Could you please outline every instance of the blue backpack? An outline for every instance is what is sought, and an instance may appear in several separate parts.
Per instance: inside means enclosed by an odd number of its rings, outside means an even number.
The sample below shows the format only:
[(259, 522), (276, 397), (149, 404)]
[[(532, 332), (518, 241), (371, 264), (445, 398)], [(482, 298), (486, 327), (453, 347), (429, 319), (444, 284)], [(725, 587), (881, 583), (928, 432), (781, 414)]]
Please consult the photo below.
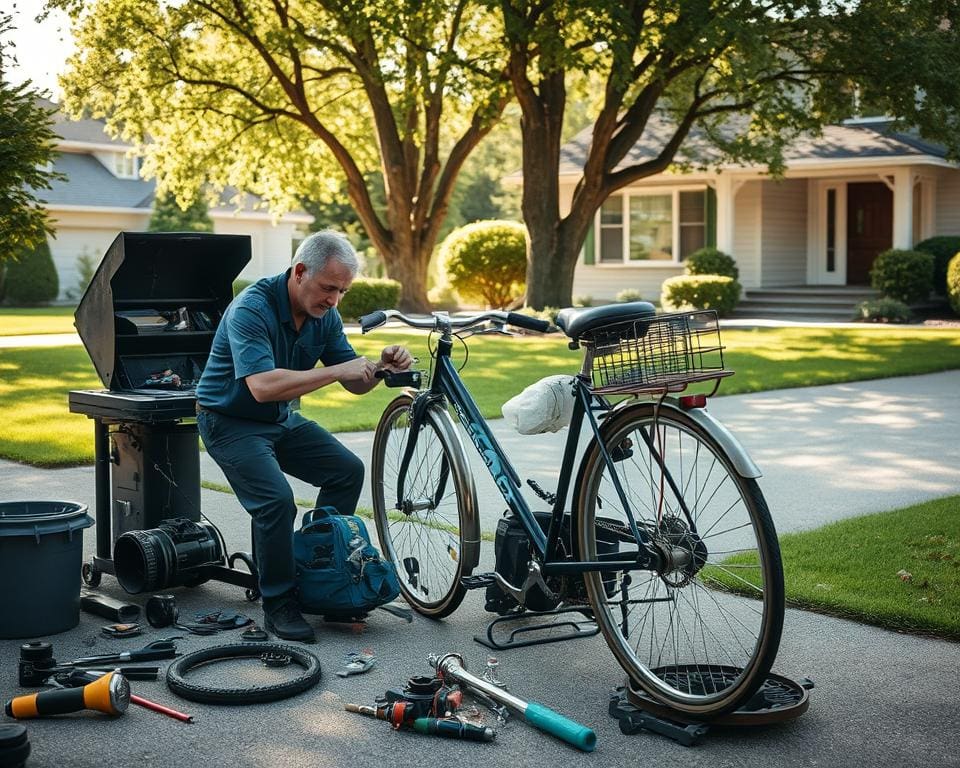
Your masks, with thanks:
[(303, 613), (323, 615), (328, 621), (351, 621), (361, 619), (374, 609), (397, 598), (401, 590), (394, 565), (383, 558), (371, 543), (364, 521), (357, 516), (337, 514), (335, 508), (327, 506), (304, 512), (301, 528), (294, 532), (294, 550), (299, 605)]

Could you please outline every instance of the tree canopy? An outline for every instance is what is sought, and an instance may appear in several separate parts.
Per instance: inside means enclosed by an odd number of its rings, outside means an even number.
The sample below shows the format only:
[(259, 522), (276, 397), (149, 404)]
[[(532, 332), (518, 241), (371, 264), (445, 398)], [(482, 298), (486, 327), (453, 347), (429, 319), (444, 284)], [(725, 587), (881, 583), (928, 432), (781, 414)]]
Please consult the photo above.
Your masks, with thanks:
[[(765, 163), (775, 175), (783, 170), (783, 147), (800, 133), (853, 114), (857, 97), (919, 129), (925, 137), (946, 142), (956, 157), (960, 152), (960, 83), (956, 68), (960, 39), (960, 11), (956, 2), (917, 0), (719, 2), (715, 0), (622, 0), (616, 4), (600, 0), (498, 0), (508, 41), (510, 78), (522, 113), (523, 153), (523, 214), (529, 233), (527, 303), (536, 308), (570, 304), (575, 263), (595, 212), (605, 198), (622, 187), (680, 164)], [(600, 85), (592, 91), (592, 137), (568, 213), (560, 214), (559, 179), (562, 127), (571, 85), (588, 77)], [(660, 153), (637, 162), (627, 156), (638, 140), (652, 137), (660, 144)], [(695, 133), (709, 152), (699, 155), (689, 139)]]
[(46, 212), (37, 197), (37, 191), (50, 188), (50, 182), (60, 176), (49, 167), (55, 152), (56, 136), (53, 132), (51, 114), (38, 103), (38, 95), (28, 81), (20, 85), (13, 85), (5, 80), (4, 73), (12, 56), (3, 38), (12, 30), (12, 20), (9, 14), (0, 13), (0, 266), (6, 261), (16, 259), (18, 254), (31, 251), (45, 244), (47, 234), (51, 229)]
[[(136, 143), (145, 154), (144, 172), (158, 177), (161, 192), (173, 191), (183, 203), (206, 181), (216, 189), (231, 186), (258, 194), (276, 211), (288, 210), (304, 199), (334, 199), (345, 184), (347, 196), (371, 241), (384, 257), (388, 274), (403, 283), (402, 306), (425, 309), (427, 267), (457, 174), (471, 151), (494, 124), (509, 97), (499, 16), (480, 4), (466, 1), (427, 3), (414, 0), (200, 0), (177, 4), (159, 0), (100, 0), (93, 6), (78, 0), (50, 0), (73, 14), (78, 49), (63, 80), (66, 107), (76, 114), (85, 109), (106, 120), (108, 130)], [(380, 170), (386, 191), (386, 209), (377, 210), (364, 178)]]

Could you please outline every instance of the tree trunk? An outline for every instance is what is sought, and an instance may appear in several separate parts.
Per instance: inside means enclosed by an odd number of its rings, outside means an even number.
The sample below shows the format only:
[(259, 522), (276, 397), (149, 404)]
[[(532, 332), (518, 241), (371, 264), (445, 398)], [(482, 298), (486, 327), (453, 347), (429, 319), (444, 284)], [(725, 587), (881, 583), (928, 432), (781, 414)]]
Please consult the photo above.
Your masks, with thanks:
[(399, 282), (401, 286), (398, 307), (402, 311), (410, 313), (429, 313), (431, 309), (426, 290), (430, 252), (410, 252), (414, 249), (405, 249), (396, 247), (390, 251), (384, 251), (383, 254), (388, 277)]
[(529, 245), (527, 279), (526, 306), (539, 310), (549, 307), (562, 308), (572, 305), (573, 278), (578, 248), (571, 248), (572, 242), (558, 236), (561, 230), (556, 220), (544, 221), (532, 220), (528, 218)]

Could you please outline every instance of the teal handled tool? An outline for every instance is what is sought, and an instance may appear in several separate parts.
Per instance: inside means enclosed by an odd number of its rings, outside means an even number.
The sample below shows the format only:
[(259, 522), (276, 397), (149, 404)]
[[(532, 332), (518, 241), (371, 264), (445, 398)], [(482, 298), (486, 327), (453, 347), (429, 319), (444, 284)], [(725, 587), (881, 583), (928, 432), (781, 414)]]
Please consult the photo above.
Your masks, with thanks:
[(455, 653), (448, 653), (441, 656), (431, 654), (428, 658), (430, 664), (435, 667), (438, 675), (445, 680), (458, 683), (463, 687), (476, 690), (518, 712), (528, 723), (541, 730), (555, 736), (584, 751), (593, 751), (596, 745), (596, 735), (593, 730), (566, 717), (537, 702), (526, 701), (505, 691), (489, 682), (466, 671), (462, 657)]

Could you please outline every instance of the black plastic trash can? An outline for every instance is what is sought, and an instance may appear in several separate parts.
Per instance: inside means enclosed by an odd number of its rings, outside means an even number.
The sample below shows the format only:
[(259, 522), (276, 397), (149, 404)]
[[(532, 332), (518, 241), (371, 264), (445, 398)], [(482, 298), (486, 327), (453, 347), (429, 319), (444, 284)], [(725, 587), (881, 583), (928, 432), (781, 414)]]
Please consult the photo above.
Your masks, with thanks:
[(95, 523), (88, 514), (86, 505), (62, 501), (0, 501), (0, 624), (0, 639), (39, 637), (69, 630), (79, 623), (80, 574), (82, 557), (82, 531)]

